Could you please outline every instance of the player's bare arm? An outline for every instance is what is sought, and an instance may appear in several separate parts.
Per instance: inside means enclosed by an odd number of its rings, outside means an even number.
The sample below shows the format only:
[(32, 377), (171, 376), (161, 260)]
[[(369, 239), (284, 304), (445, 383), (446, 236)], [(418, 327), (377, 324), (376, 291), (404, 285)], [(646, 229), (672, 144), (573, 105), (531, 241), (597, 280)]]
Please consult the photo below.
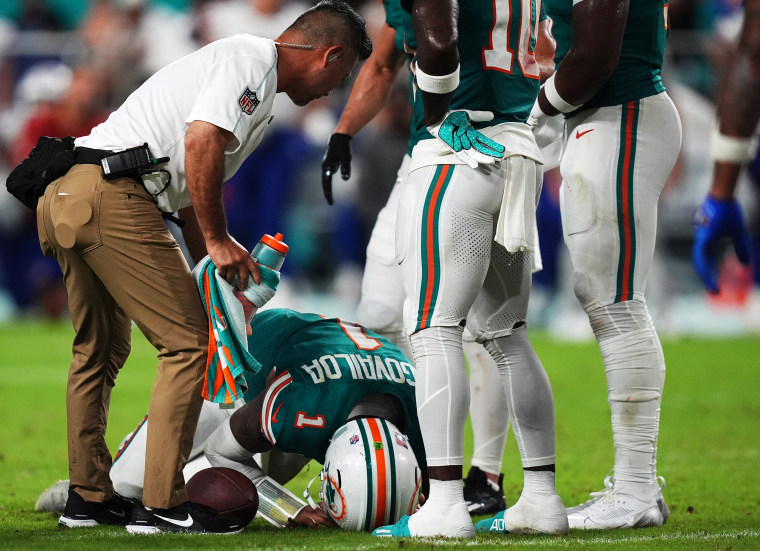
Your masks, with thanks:
[(230, 284), (234, 284), (237, 275), (242, 289), (247, 288), (249, 273), (256, 283), (260, 283), (260, 275), (255, 263), (248, 252), (229, 235), (222, 200), (222, 192), (224, 168), (224, 151), (228, 144), (235, 139), (231, 132), (204, 121), (193, 121), (188, 129), (185, 139), (186, 158), (185, 163), (187, 186), (200, 229), (203, 235), (208, 253), (215, 265), (219, 274)]
[(332, 176), (339, 170), (344, 181), (351, 177), (351, 138), (379, 113), (389, 97), (396, 76), (404, 60), (404, 54), (395, 48), (396, 30), (385, 24), (373, 52), (362, 67), (352, 88), (350, 96), (333, 134), (322, 162), (322, 184), (325, 197), (329, 204), (333, 204), (332, 185)]
[(541, 83), (543, 82), (553, 74), (555, 69), (554, 58), (556, 50), (556, 41), (551, 31), (552, 25), (552, 21), (549, 17), (539, 22), (538, 30), (534, 55), (539, 67)]
[[(760, 118), (760, 103), (757, 99), (760, 88), (760, 0), (745, 0), (744, 21), (737, 48), (726, 73), (717, 104), (720, 134), (730, 137), (747, 139), (752, 136)], [(725, 200), (733, 198), (741, 167), (740, 163), (723, 162), (717, 161), (715, 165), (714, 179), (709, 193), (714, 199)]]
[(357, 133), (378, 114), (388, 99), (396, 76), (404, 61), (405, 57), (395, 46), (396, 30), (385, 24), (382, 29), (378, 40), (370, 56), (362, 67), (353, 86), (347, 103), (336, 128), (335, 132), (353, 136)]
[[(629, 0), (582, 0), (573, 6), (572, 25), (572, 46), (555, 73), (554, 85), (558, 94), (568, 105), (579, 106), (592, 98), (602, 87), (611, 75), (618, 63), (628, 14)], [(560, 112), (547, 98), (545, 88), (539, 92), (538, 103), (544, 113), (551, 116)]]
[[(417, 38), (416, 62), (418, 70), (422, 69), (426, 74), (437, 76), (450, 75), (458, 70), (459, 62), (459, 54), (457, 49), (458, 33), (458, 3), (454, 0), (414, 0), (412, 6), (413, 27)], [(425, 110), (425, 124), (429, 126), (440, 122), (445, 115), (454, 92), (439, 94), (421, 91)]]
[(230, 427), (234, 436), (238, 443), (253, 454), (267, 451), (273, 448), (271, 443), (263, 437), (261, 426), (261, 413), (264, 400), (267, 391), (266, 389), (253, 400), (247, 403), (233, 414), (230, 419)]

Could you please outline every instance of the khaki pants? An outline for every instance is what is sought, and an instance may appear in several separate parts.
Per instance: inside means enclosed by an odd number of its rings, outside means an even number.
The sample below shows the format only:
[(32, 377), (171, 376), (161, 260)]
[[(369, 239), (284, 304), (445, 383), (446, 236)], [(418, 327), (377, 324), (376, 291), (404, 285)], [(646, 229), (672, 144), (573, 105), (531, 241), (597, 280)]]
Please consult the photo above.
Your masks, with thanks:
[(104, 439), (112, 386), (130, 351), (131, 319), (158, 351), (159, 360), (150, 403), (143, 502), (148, 507), (169, 508), (187, 501), (182, 470), (189, 454), (202, 402), (201, 392), (208, 347), (208, 325), (203, 307), (185, 259), (143, 186), (128, 178), (104, 181), (98, 165), (75, 165), (65, 176), (49, 185), (37, 208), (40, 243), (44, 254), (55, 257), (61, 265), (68, 293), (71, 318), (76, 333), (67, 387), (67, 414), (70, 484), (85, 500), (101, 502), (111, 498), (114, 490), (109, 476), (112, 458)]

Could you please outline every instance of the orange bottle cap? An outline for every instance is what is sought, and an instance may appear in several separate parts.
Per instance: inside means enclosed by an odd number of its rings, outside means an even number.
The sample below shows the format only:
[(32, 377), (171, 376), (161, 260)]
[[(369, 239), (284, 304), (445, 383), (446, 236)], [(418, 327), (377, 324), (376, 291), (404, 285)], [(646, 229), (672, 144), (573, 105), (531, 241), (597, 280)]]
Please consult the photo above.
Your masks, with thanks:
[(289, 246), (283, 242), (283, 236), (281, 233), (277, 233), (273, 238), (270, 234), (265, 234), (261, 239), (262, 242), (272, 248), (284, 254), (288, 253)]

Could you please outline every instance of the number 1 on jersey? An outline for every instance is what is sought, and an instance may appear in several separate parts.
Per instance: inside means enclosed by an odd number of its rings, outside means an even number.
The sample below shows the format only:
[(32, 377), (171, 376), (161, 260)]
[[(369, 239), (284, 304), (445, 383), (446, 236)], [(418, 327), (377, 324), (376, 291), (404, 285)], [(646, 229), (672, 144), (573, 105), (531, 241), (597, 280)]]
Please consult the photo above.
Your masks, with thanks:
[(377, 339), (367, 336), (362, 327), (352, 322), (345, 321), (338, 319), (338, 323), (346, 334), (354, 343), (359, 350), (374, 350), (381, 347), (382, 343)]

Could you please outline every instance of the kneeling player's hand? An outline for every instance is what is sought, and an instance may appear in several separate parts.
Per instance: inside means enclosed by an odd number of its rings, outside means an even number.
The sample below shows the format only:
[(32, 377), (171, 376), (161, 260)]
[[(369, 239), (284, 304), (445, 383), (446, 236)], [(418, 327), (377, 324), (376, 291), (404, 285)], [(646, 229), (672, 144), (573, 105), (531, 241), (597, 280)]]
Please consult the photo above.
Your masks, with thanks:
[(307, 505), (300, 510), (295, 516), (295, 517), (288, 520), (288, 527), (293, 528), (300, 527), (317, 528), (320, 526), (325, 526), (331, 528), (336, 528), (338, 527), (331, 517), (329, 517), (321, 507), (313, 508)]
[(489, 121), (494, 118), (493, 113), (484, 111), (457, 110), (459, 111), (449, 111), (439, 123), (427, 127), (428, 131), (436, 138), (450, 148), (458, 158), (472, 168), (476, 168), (480, 164), (491, 164), (503, 158), (505, 147), (497, 142), (489, 138), (474, 128), (471, 123)]

